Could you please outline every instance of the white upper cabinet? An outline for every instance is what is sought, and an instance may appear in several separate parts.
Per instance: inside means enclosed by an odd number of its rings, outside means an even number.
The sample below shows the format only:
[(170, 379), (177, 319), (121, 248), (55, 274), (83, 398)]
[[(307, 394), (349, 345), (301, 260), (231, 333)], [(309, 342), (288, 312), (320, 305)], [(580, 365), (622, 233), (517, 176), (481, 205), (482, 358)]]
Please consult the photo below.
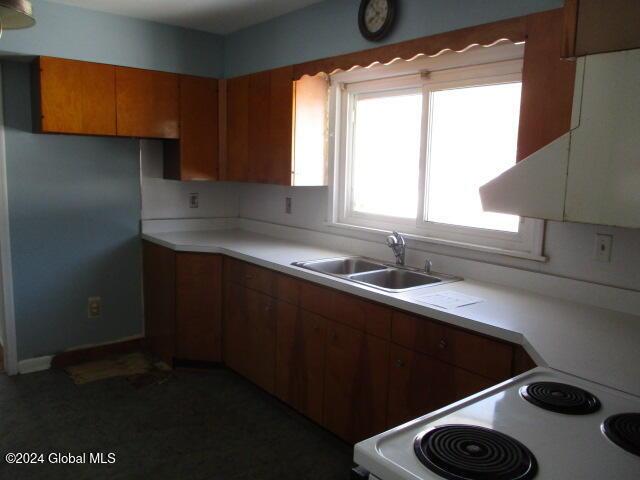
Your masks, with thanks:
[(526, 217), (627, 227), (640, 227), (640, 49), (581, 57), (578, 61), (571, 131), (530, 156), (482, 187), (480, 191), (484, 210), (515, 214)]

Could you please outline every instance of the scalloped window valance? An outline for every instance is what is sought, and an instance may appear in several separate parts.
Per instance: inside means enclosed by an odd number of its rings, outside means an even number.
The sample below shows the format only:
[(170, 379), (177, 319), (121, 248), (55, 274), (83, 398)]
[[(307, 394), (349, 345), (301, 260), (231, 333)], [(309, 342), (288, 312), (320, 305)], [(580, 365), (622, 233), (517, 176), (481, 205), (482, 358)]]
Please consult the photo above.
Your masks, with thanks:
[(306, 62), (294, 66), (294, 78), (298, 79), (305, 75), (313, 76), (319, 73), (330, 74), (340, 70), (348, 70), (356, 66), (365, 67), (375, 63), (388, 63), (398, 59), (409, 60), (421, 55), (435, 56), (445, 51), (463, 51), (474, 45), (490, 46), (502, 40), (509, 40), (515, 43), (525, 41), (527, 37), (528, 17), (518, 17), (501, 21), (466, 28), (411, 40), (395, 44), (387, 45), (367, 50)]

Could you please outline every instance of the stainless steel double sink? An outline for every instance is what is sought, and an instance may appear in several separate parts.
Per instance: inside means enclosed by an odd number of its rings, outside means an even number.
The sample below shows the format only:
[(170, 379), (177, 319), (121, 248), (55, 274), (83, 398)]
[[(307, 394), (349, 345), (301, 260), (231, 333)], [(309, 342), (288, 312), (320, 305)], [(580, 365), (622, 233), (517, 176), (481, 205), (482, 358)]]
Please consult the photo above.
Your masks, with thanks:
[(395, 265), (363, 257), (344, 257), (305, 261), (293, 262), (292, 265), (307, 269), (312, 271), (329, 275), (386, 291), (396, 293), (429, 286), (434, 286), (461, 280), (460, 278), (446, 275), (429, 273), (408, 267)]

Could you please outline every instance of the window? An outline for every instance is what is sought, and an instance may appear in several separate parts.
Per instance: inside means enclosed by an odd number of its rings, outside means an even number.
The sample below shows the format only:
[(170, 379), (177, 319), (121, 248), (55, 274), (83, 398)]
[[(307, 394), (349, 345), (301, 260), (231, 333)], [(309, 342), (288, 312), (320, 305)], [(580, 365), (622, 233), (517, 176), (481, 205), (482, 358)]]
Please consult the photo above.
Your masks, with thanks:
[[(510, 254), (528, 258), (541, 258), (542, 222), (505, 214), (483, 212), (478, 188), (515, 164), (520, 103), (522, 59), (519, 46), (493, 47), (508, 58), (488, 63), (486, 51), (476, 64), (469, 66), (477, 52), (454, 53), (422, 61), (406, 62), (334, 75), (332, 87), (335, 116), (332, 129), (335, 133), (333, 191), (331, 198), (334, 225), (358, 228), (384, 230), (396, 229), (422, 240)], [(424, 65), (438, 68), (424, 70)]]

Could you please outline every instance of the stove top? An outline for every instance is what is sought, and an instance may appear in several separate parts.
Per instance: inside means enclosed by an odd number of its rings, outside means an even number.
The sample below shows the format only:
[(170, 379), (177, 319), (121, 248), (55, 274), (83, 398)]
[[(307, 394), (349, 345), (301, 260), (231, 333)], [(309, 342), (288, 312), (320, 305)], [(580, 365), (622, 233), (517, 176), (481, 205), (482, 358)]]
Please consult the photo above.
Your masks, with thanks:
[(449, 480), (483, 479), (500, 480), (525, 480), (533, 478), (537, 469), (536, 460), (530, 450), (518, 441), (507, 435), (487, 428), (469, 425), (444, 425), (426, 431), (416, 437), (413, 447), (418, 458), (428, 469)]
[[(640, 478), (640, 398), (546, 368), (538, 368), (487, 390), (357, 444), (354, 451), (354, 461), (380, 480), (406, 480), (471, 479), (482, 480), (578, 478), (582, 480), (613, 478), (620, 480)], [(541, 408), (538, 402), (543, 402), (546, 408)]]
[(564, 414), (583, 415), (592, 413), (596, 411), (600, 408), (600, 402), (595, 396), (585, 390), (570, 384), (554, 382), (535, 382), (521, 388), (520, 393), (523, 398), (538, 407), (548, 410)]

